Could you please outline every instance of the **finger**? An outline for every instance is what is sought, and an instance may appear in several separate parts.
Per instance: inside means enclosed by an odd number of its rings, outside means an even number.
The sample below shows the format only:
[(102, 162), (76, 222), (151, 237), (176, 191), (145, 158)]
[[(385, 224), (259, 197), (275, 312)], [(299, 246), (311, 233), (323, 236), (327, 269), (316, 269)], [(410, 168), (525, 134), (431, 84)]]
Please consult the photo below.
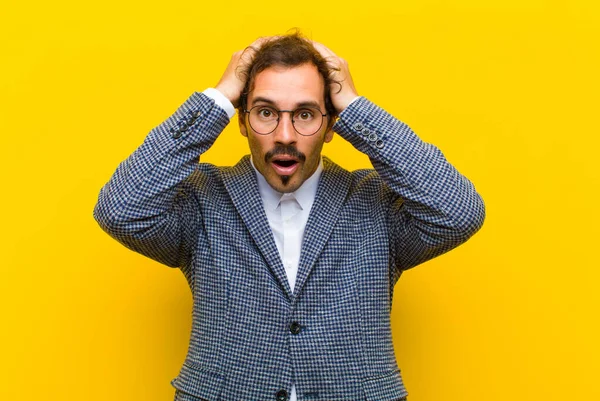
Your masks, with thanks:
[(260, 48), (263, 44), (272, 40), (278, 37), (279, 36), (267, 36), (265, 37), (260, 37), (253, 42), (250, 46), (257, 47), (259, 47)]
[(246, 49), (249, 48), (253, 49), (255, 52), (259, 50), (264, 44), (278, 37), (279, 36), (268, 36), (266, 37), (260, 37), (250, 44)]
[(314, 47), (320, 52), (323, 57), (338, 57), (333, 51), (324, 45), (318, 42), (312, 41)]
[(339, 70), (340, 68), (341, 58), (336, 55), (333, 51), (324, 45), (318, 42), (313, 41), (313, 45), (328, 64), (335, 70)]
[(248, 46), (241, 52), (240, 59), (245, 63), (251, 63), (254, 58), (256, 54), (264, 44), (268, 42), (277, 36), (271, 36), (269, 37), (260, 37), (253, 42)]

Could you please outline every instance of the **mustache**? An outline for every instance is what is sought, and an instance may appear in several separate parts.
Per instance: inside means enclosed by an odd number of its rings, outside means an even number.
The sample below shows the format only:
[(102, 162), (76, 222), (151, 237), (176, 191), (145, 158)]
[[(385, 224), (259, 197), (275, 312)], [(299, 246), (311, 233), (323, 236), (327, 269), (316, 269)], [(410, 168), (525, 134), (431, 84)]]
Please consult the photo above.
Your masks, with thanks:
[(296, 158), (303, 162), (307, 159), (306, 158), (305, 154), (299, 151), (295, 146), (291, 145), (276, 145), (274, 148), (265, 154), (265, 162), (268, 163), (274, 156), (281, 155), (287, 155)]

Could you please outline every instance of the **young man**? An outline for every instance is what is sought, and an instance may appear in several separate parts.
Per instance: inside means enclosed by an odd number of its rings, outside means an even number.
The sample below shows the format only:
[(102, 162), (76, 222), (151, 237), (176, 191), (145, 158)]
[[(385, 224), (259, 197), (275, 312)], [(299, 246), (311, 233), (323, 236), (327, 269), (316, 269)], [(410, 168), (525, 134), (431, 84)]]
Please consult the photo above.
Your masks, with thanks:
[[(194, 297), (193, 325), (188, 353), (179, 375), (172, 382), (178, 400), (278, 400), (369, 400), (388, 401), (404, 399), (407, 395), (394, 354), (390, 324), (393, 288), (403, 271), (437, 256), (465, 242), (483, 225), (485, 205), (471, 183), (449, 164), (437, 148), (420, 140), (408, 126), (356, 93), (346, 62), (322, 45), (295, 35), (259, 39), (244, 51), (236, 52), (216, 88), (193, 94), (169, 119), (151, 131), (141, 146), (118, 167), (111, 180), (102, 188), (94, 214), (101, 227), (125, 246), (165, 264), (183, 270)], [(232, 167), (217, 167), (197, 160), (212, 145), (238, 107), (240, 132), (248, 139), (251, 154)], [(369, 156), (375, 169), (348, 172), (321, 155), (322, 145), (331, 140), (334, 131)]]

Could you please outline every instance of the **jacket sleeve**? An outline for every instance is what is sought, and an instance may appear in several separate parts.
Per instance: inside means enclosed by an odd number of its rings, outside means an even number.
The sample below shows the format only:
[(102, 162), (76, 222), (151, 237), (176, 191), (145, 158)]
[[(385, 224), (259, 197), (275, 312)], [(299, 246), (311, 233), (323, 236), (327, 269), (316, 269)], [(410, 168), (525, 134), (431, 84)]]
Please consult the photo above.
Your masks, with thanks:
[(194, 239), (197, 233), (200, 210), (194, 199), (182, 183), (198, 166), (199, 155), (209, 149), (229, 121), (226, 113), (204, 94), (194, 93), (165, 121), (150, 132), (140, 146), (127, 159), (120, 163), (110, 180), (102, 188), (93, 213), (96, 220), (107, 233), (127, 247), (171, 267), (180, 267), (188, 263)]
[(463, 243), (481, 228), (485, 217), (485, 208), (483, 200), (469, 180), (458, 172), (446, 159), (438, 148), (421, 140), (408, 126), (363, 97), (355, 101), (342, 112), (334, 130), (369, 157), (376, 171), (383, 181), (380, 194), (386, 210), (391, 254), (398, 272), (413, 267), (448, 251)]

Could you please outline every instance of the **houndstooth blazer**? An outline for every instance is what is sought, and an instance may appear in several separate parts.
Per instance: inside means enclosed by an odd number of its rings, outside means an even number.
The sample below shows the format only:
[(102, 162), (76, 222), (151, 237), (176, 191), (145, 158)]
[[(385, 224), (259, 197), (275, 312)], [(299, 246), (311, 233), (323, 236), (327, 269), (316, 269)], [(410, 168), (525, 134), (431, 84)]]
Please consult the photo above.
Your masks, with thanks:
[(204, 94), (193, 93), (175, 113), (149, 133), (141, 146), (119, 165), (109, 182), (102, 188), (93, 215), (104, 230), (127, 247), (184, 273), (193, 295), (193, 323), (188, 352), (179, 375), (172, 380), (177, 399), (223, 401), (287, 400), (292, 382), (296, 384), (298, 400), (347, 401), (396, 401), (407, 395), (395, 358), (390, 323), (393, 288), (402, 272), (454, 248), (472, 236), (484, 224), (485, 206), (471, 182), (458, 172), (435, 146), (421, 141), (409, 127), (363, 97), (345, 109), (332, 129), (368, 156), (375, 168), (348, 172), (324, 156), (324, 169), (305, 231), (296, 285), (292, 293), (259, 195), (256, 177), (247, 155), (233, 167), (220, 167), (198, 162), (198, 156), (208, 149), (229, 122), (226, 113)]

